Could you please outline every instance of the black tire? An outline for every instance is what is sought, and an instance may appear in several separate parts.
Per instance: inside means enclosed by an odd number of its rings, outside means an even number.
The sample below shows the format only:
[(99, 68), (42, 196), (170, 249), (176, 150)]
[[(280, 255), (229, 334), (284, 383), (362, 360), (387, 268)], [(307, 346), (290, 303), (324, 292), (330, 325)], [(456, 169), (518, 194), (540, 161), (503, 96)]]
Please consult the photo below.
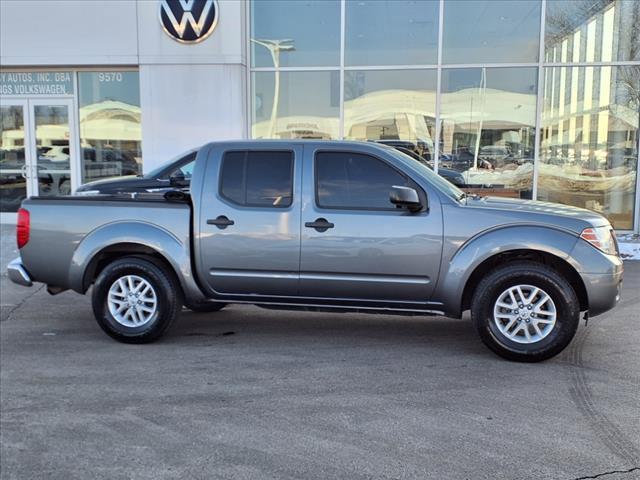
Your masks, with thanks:
[[(472, 323), (484, 344), (495, 353), (506, 359), (523, 362), (539, 362), (550, 358), (561, 352), (572, 340), (576, 332), (580, 318), (580, 308), (577, 296), (570, 283), (554, 269), (538, 263), (522, 261), (495, 268), (481, 281), (474, 292), (471, 308)], [(518, 285), (528, 285), (539, 288), (548, 294), (555, 306), (556, 320), (545, 337), (533, 343), (521, 343), (514, 341), (501, 332), (494, 318), (494, 306), (502, 294), (509, 288)], [(525, 332), (522, 328), (515, 338), (523, 340)], [(509, 334), (516, 330), (515, 325)], [(525, 320), (518, 317), (520, 322)], [(524, 323), (523, 327), (529, 329)]]
[(216, 312), (222, 310), (228, 304), (222, 303), (208, 302), (206, 303), (185, 303), (185, 307), (190, 310), (196, 312), (205, 313), (212, 312)]
[[(109, 336), (121, 342), (139, 344), (152, 342), (162, 336), (177, 318), (181, 310), (182, 302), (182, 296), (180, 287), (172, 272), (168, 272), (160, 263), (140, 257), (132, 256), (118, 259), (105, 267), (98, 276), (93, 287), (92, 298), (93, 311), (98, 324)], [(145, 323), (138, 326), (127, 326), (120, 323), (109, 309), (108, 301), (109, 291), (117, 280), (132, 274), (147, 282), (152, 288), (156, 303), (155, 311)]]

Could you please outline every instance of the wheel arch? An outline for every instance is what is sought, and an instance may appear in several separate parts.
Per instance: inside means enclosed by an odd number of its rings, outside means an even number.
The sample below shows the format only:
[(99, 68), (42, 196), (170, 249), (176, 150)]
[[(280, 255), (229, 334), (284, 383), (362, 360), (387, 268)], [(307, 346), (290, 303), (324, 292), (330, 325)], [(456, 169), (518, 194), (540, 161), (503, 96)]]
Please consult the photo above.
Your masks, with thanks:
[(87, 265), (83, 276), (82, 287), (85, 292), (105, 268), (107, 266), (115, 260), (126, 257), (135, 257), (147, 259), (157, 266), (162, 268), (169, 274), (173, 276), (175, 280), (179, 282), (178, 277), (172, 264), (159, 252), (151, 247), (140, 243), (126, 242), (112, 244), (103, 248), (94, 255)]
[(527, 249), (513, 250), (491, 256), (478, 265), (473, 271), (465, 284), (461, 300), (460, 311), (463, 312), (470, 308), (473, 295), (481, 279), (489, 272), (499, 266), (519, 261), (526, 261), (538, 263), (551, 267), (564, 277), (574, 288), (579, 301), (581, 311), (588, 310), (589, 306), (587, 290), (583, 281), (576, 269), (568, 262), (564, 259), (547, 252)]
[(185, 298), (201, 301), (204, 297), (193, 277), (189, 245), (182, 242), (171, 233), (155, 226), (136, 222), (120, 222), (106, 225), (87, 235), (78, 246), (74, 252), (69, 273), (69, 283), (72, 289), (80, 293), (85, 293), (105, 266), (118, 258), (129, 256), (142, 256), (152, 261), (157, 265), (167, 270), (177, 281)]
[(588, 297), (586, 288), (577, 268), (577, 264), (570, 254), (579, 238), (576, 234), (559, 228), (531, 225), (512, 225), (485, 231), (469, 239), (457, 249), (448, 262), (443, 257), (442, 275), (434, 298), (442, 302), (447, 315), (459, 318), (469, 306), (470, 299), (479, 279), (491, 269), (499, 265), (516, 260), (532, 261), (551, 266), (567, 278), (575, 288), (580, 302), (581, 310), (588, 310)]

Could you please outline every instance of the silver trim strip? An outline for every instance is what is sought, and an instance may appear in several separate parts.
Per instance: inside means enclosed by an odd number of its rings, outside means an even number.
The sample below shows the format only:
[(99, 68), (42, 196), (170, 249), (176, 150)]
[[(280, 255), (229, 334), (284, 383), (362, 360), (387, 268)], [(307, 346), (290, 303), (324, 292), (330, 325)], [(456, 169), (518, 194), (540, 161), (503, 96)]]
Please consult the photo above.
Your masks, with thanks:
[(208, 275), (215, 277), (236, 277), (259, 278), (282, 279), (290, 279), (295, 280), (299, 279), (299, 274), (296, 272), (260, 271), (249, 270), (215, 269), (211, 269)]
[(364, 282), (383, 283), (400, 284), (423, 285), (427, 285), (431, 283), (431, 279), (427, 277), (409, 276), (383, 275), (367, 274), (335, 274), (313, 273), (303, 273), (299, 275), (301, 280), (314, 280), (348, 282)]

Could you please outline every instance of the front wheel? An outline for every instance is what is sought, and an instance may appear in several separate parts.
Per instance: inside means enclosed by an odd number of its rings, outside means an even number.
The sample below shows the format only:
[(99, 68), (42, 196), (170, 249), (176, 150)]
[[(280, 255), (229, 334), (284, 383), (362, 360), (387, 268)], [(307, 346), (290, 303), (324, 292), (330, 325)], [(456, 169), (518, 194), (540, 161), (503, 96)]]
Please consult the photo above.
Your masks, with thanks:
[(126, 257), (114, 261), (103, 269), (93, 286), (92, 304), (95, 317), (100, 327), (109, 335), (116, 340), (127, 343), (149, 343), (163, 335), (180, 313), (182, 301), (179, 286), (173, 276), (156, 263), (139, 257)]
[(574, 336), (579, 323), (580, 310), (577, 295), (569, 282), (555, 270), (544, 265), (531, 262), (518, 262), (510, 265), (498, 267), (487, 275), (480, 283), (474, 293), (471, 310), (473, 324), (484, 344), (500, 356), (512, 360), (526, 362), (536, 362), (548, 359), (560, 353), (570, 342)]

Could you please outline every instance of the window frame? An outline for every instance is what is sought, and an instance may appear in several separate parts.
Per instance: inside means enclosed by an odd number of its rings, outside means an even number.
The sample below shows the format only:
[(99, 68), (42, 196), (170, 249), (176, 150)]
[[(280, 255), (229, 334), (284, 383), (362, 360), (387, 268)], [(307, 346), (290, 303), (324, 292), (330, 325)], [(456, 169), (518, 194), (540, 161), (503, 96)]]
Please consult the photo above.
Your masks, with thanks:
[[(238, 208), (258, 208), (281, 209), (289, 209), (294, 203), (295, 177), (295, 168), (296, 158), (294, 150), (284, 148), (276, 149), (243, 149), (231, 149), (225, 150), (222, 154), (218, 174), (218, 186), (217, 190), (218, 196), (226, 202)], [(252, 152), (288, 153), (291, 155), (291, 162), (290, 173), (291, 177), (290, 192), (290, 202), (285, 205), (267, 205), (251, 203), (240, 204), (223, 193), (222, 187), (224, 163), (226, 155), (234, 152), (239, 152), (244, 153), (243, 180), (245, 199), (247, 190), (247, 170), (249, 155)]]
[(324, 206), (320, 204), (318, 193), (319, 178), (318, 175), (318, 164), (317, 155), (323, 153), (355, 154), (367, 156), (381, 162), (407, 180), (410, 188), (414, 188), (418, 193), (419, 198), (422, 204), (422, 209), (411, 214), (416, 215), (425, 213), (427, 202), (427, 195), (423, 188), (410, 176), (389, 162), (374, 154), (367, 152), (362, 152), (351, 150), (318, 149), (314, 152), (313, 161), (313, 171), (314, 179), (313, 183), (315, 208), (326, 210), (359, 211), (392, 212), (403, 214), (407, 211), (404, 209), (393, 206), (388, 208), (366, 207), (344, 207)]

